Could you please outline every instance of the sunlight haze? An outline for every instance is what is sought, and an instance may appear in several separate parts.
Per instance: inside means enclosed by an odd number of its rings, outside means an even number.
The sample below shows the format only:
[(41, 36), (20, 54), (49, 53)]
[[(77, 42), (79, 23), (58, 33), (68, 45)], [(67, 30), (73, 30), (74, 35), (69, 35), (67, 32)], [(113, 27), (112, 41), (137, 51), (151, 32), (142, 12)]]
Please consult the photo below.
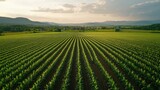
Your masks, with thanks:
[(0, 0), (0, 16), (3, 17), (24, 17), (37, 21), (43, 21), (61, 23), (74, 23), (93, 22), (113, 21), (118, 21), (122, 20), (126, 21), (131, 20), (135, 21), (136, 20), (155, 20), (160, 19), (160, 0)]

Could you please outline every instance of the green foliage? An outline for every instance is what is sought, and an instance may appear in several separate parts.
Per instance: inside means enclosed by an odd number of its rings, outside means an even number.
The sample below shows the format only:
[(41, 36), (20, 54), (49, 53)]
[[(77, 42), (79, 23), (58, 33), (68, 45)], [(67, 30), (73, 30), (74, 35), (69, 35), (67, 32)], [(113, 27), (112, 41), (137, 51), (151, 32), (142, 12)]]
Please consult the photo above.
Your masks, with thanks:
[(115, 28), (115, 32), (120, 32), (121, 31), (121, 27), (120, 26), (116, 26)]
[(56, 32), (60, 32), (63, 31), (59, 28), (58, 28), (54, 31)]
[(160, 84), (159, 65), (160, 55), (159, 57), (160, 45), (160, 35), (153, 33), (124, 32), (120, 33), (110, 32), (63, 32), (59, 33), (51, 32), (45, 33), (39, 33), (35, 34), (31, 33), (29, 34), (5, 35), (4, 37), (0, 37), (0, 90), (13, 90), (11, 89), (19, 90), (24, 90), (28, 89), (35, 90), (45, 89), (50, 90), (59, 89), (68, 90), (70, 89), (83, 90), (88, 88), (94, 90), (104, 89), (105, 90), (133, 90), (138, 89), (147, 90), (145, 89), (154, 90), (158, 90)]
[(115, 32), (118, 32), (122, 30), (120, 29), (125, 30), (130, 30), (128, 29), (137, 30), (152, 30), (152, 31), (156, 30), (160, 30), (160, 24), (156, 24), (143, 26), (128, 26), (130, 25), (122, 26), (111, 26), (113, 25), (107, 26), (44, 26), (28, 25), (18, 25), (6, 24), (8, 25), (4, 24), (1, 24), (0, 27), (0, 31), (7, 32), (20, 32), (29, 31), (35, 33), (44, 31), (51, 32), (59, 32), (66, 31), (87, 32), (103, 31), (106, 31), (115, 30)]
[(3, 32), (4, 31), (0, 31), (0, 36), (2, 36)]

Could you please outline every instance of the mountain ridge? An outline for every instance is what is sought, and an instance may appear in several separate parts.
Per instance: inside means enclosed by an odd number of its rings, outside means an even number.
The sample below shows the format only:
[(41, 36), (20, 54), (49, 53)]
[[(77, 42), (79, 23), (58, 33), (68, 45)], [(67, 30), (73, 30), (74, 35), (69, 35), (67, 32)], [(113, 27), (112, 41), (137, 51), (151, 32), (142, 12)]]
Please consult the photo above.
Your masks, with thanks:
[(0, 17), (0, 24), (6, 24), (21, 25), (29, 25), (44, 26), (50, 26), (54, 25), (63, 26), (113, 26), (117, 25), (115, 26), (120, 25), (130, 25), (134, 26), (135, 25), (139, 26), (146, 25), (150, 25), (160, 23), (160, 20), (147, 20), (131, 21), (110, 21), (98, 22), (94, 22), (78, 23), (65, 23), (63, 24), (61, 23), (47, 22), (33, 21), (27, 18), (23, 17), (9, 18), (11, 17)]
[[(53, 25), (51, 23), (47, 23), (47, 22), (39, 22), (39, 21), (33, 21), (27, 18), (24, 18), (24, 17), (16, 17), (16, 18), (10, 18), (10, 17), (0, 17), (0, 24), (11, 24), (11, 25), (35, 25), (35, 26), (50, 26), (50, 25)], [(54, 25), (54, 24), (53, 24)]]

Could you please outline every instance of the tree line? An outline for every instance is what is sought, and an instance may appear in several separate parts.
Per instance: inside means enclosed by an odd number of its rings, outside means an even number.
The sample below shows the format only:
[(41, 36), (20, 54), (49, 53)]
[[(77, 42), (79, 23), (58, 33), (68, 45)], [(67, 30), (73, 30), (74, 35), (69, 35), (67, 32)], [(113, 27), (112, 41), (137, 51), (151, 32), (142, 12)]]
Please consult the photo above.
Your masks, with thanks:
[(152, 25), (138, 26), (124, 26), (121, 28), (126, 29), (130, 29), (143, 30), (160, 30), (160, 24), (152, 24)]
[[(26, 25), (10, 25), (0, 24), (0, 36), (1, 34), (1, 33), (6, 32), (17, 32), (30, 31), (34, 33), (42, 31), (51, 31), (58, 32), (70, 30), (81, 31), (79, 32), (90, 31), (103, 30), (112, 29), (116, 29), (114, 28), (118, 26), (42, 26)], [(160, 30), (160, 24), (152, 24), (154, 25), (139, 26), (120, 26), (122, 30), (123, 29), (133, 29), (134, 31), (134, 29), (138, 30), (136, 29), (141, 30)]]

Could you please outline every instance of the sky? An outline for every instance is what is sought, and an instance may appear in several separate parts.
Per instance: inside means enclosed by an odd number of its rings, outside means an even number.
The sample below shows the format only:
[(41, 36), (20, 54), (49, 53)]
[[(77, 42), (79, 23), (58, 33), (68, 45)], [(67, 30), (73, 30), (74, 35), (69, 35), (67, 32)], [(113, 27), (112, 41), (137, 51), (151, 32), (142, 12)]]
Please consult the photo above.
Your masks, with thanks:
[(62, 23), (74, 23), (93, 22), (113, 21), (123, 21), (150, 20), (160, 20), (160, 0), (0, 0), (0, 16), (5, 17), (13, 17), (11, 18), (20, 17), (25, 17), (35, 21), (51, 22)]

